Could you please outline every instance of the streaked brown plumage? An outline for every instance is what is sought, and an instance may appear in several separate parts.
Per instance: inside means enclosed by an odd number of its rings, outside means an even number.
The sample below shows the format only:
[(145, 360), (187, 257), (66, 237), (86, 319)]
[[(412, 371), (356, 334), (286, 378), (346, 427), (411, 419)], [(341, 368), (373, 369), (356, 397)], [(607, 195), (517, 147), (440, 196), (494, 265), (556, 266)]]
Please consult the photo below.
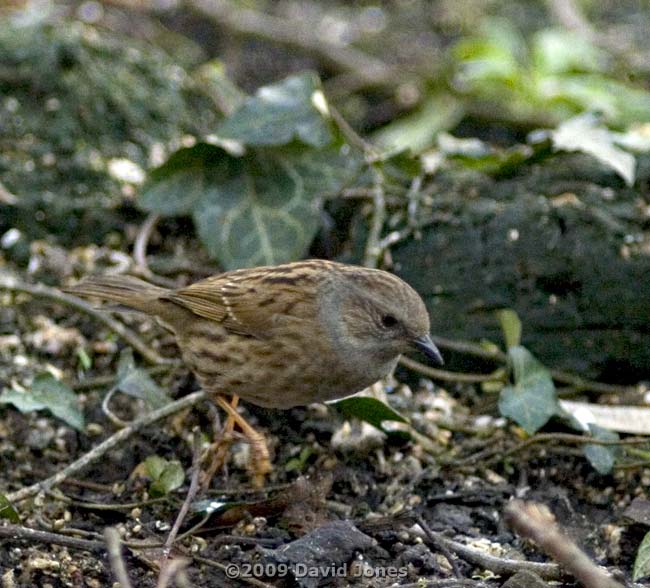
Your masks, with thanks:
[(202, 387), (210, 394), (236, 395), (253, 404), (280, 409), (343, 397), (365, 388), (390, 372), (400, 354), (412, 347), (419, 347), (436, 360), (440, 357), (428, 338), (429, 318), (420, 296), (402, 280), (387, 272), (321, 260), (309, 260), (284, 265), (237, 270), (213, 276), (177, 290), (166, 290), (130, 276), (101, 276), (88, 278), (69, 290), (76, 295), (96, 297), (121, 304), (154, 316), (175, 334), (185, 362), (197, 376)]
[(283, 265), (237, 270), (213, 276), (177, 290), (164, 289), (130, 276), (106, 276), (90, 277), (67, 291), (77, 295), (95, 297), (118, 303), (154, 316), (175, 335), (184, 361), (194, 372), (204, 390), (212, 396), (233, 395), (260, 406), (283, 409), (343, 397), (359, 391), (388, 374), (394, 367), (400, 354), (411, 348), (417, 348), (439, 363), (441, 359), (429, 336), (429, 317), (421, 297), (402, 280), (388, 272), (321, 260), (309, 260)]

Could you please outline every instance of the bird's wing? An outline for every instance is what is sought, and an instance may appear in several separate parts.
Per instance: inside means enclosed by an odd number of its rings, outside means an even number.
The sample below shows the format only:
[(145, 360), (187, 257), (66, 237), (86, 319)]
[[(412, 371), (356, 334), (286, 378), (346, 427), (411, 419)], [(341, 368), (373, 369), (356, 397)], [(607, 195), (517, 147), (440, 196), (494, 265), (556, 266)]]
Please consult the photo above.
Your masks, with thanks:
[(309, 294), (312, 290), (299, 281), (269, 282), (262, 277), (258, 279), (244, 275), (240, 276), (235, 271), (230, 278), (225, 274), (208, 278), (176, 291), (165, 297), (181, 305), (199, 316), (219, 323), (232, 332), (259, 338), (266, 338), (271, 336), (274, 327), (288, 320), (299, 320), (308, 317), (314, 313), (314, 296)]

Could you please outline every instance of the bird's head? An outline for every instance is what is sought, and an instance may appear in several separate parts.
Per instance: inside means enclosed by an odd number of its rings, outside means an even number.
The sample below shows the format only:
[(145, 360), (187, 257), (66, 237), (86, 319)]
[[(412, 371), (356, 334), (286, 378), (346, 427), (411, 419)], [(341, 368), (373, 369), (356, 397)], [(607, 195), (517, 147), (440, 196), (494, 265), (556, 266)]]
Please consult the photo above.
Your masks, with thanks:
[(398, 277), (385, 271), (347, 266), (345, 270), (335, 276), (326, 291), (321, 308), (326, 315), (322, 317), (344, 353), (364, 353), (372, 361), (387, 362), (412, 349), (417, 349), (437, 364), (442, 364), (442, 357), (430, 337), (430, 324), (428, 312), (422, 299), (416, 291)]

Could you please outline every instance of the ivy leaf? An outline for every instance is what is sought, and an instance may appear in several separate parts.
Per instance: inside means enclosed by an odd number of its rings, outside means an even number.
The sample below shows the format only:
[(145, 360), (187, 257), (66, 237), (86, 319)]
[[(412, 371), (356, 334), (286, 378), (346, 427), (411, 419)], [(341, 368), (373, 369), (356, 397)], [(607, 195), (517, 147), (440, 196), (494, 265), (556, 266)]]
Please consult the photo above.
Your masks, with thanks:
[(644, 537), (638, 550), (636, 556), (633, 568), (633, 579), (635, 582), (641, 578), (648, 576), (650, 576), (650, 531)]
[(70, 426), (80, 431), (84, 430), (84, 420), (82, 412), (79, 408), (76, 395), (68, 386), (56, 379), (50, 374), (40, 374), (34, 380), (30, 391), (24, 392), (12, 389), (3, 391), (0, 397), (0, 404), (11, 404), (23, 414), (37, 410), (47, 410)]
[(316, 148), (321, 148), (330, 144), (334, 138), (327, 115), (327, 106), (318, 77), (312, 72), (305, 72), (287, 78), (278, 83), (260, 88), (254, 96), (247, 99), (240, 108), (223, 122), (217, 130), (217, 135), (221, 138), (233, 139), (250, 146), (271, 146), (286, 145), (295, 140)]
[[(603, 475), (610, 474), (615, 464), (618, 451), (617, 446), (609, 446), (592, 444), (584, 445), (583, 452), (585, 456), (597, 472)], [(615, 441), (619, 440), (619, 434), (594, 424), (589, 424), (589, 429), (593, 438), (605, 441)]]
[(522, 427), (528, 434), (533, 434), (543, 426), (554, 415), (560, 413), (560, 407), (557, 400), (555, 389), (550, 373), (527, 349), (521, 346), (514, 346), (507, 351), (514, 378), (514, 385), (504, 387), (501, 391), (499, 401), (499, 408), (502, 415), (510, 418)]
[(394, 421), (408, 424), (408, 420), (389, 406), (375, 398), (362, 396), (356, 396), (330, 403), (347, 418), (356, 418), (366, 422), (388, 434), (394, 433), (394, 431), (388, 431), (384, 429), (383, 424), (386, 421)]
[(150, 409), (157, 409), (169, 403), (171, 399), (165, 392), (151, 377), (144, 369), (136, 367), (131, 348), (124, 350), (120, 356), (117, 373), (117, 380), (112, 390), (118, 390), (126, 394), (144, 401)]
[(165, 163), (150, 172), (147, 182), (139, 199), (139, 205), (146, 210), (166, 216), (181, 215), (189, 215), (204, 196), (209, 186), (218, 184), (222, 180), (227, 179), (233, 174), (232, 165), (232, 157), (220, 147), (205, 143), (198, 143), (191, 147), (180, 149), (171, 155)]
[(294, 145), (278, 150), (251, 151), (245, 157), (236, 157), (214, 145), (198, 144), (193, 147), (179, 151), (152, 174), (150, 183), (139, 203), (147, 210), (164, 214), (192, 214), (199, 236), (210, 254), (227, 269), (276, 264), (297, 259), (304, 255), (319, 228), (322, 208), (322, 196), (338, 191), (358, 173), (363, 159), (347, 145), (342, 144), (319, 150)]
[(8, 520), (12, 523), (20, 523), (20, 518), (18, 513), (10, 502), (6, 497), (6, 496), (0, 493), (0, 519), (4, 519)]

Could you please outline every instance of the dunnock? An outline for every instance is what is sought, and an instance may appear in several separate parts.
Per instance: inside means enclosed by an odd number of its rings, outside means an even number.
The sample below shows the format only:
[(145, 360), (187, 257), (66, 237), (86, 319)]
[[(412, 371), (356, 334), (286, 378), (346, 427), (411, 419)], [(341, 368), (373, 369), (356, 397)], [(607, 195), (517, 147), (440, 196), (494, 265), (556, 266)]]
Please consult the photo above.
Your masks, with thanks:
[[(322, 260), (308, 260), (281, 265), (237, 270), (213, 276), (177, 290), (164, 289), (131, 276), (101, 276), (88, 278), (66, 291), (77, 295), (94, 297), (118, 303), (153, 316), (175, 335), (184, 361), (195, 374), (202, 388), (224, 408), (252, 443), (257, 479), (270, 469), (267, 450), (262, 438), (235, 410), (237, 396), (259, 406), (283, 409), (339, 398), (358, 392), (388, 374), (395, 366), (400, 354), (416, 348), (435, 362), (442, 363), (440, 354), (429, 336), (429, 317), (422, 299), (408, 284), (389, 272)], [(234, 396), (234, 403), (228, 404), (222, 395)]]

